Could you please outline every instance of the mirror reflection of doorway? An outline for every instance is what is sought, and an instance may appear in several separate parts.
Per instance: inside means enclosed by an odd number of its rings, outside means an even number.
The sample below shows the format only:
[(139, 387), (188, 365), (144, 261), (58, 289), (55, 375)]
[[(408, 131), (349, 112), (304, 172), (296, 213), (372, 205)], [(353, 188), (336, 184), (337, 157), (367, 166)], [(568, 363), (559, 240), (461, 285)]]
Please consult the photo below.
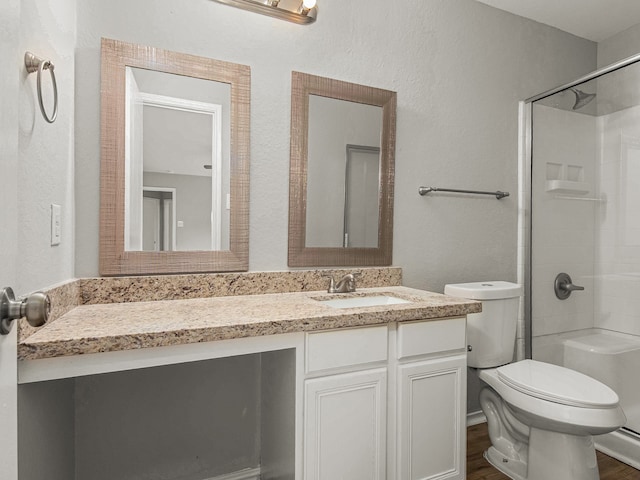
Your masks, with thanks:
[(176, 198), (176, 189), (172, 188), (150, 187), (143, 187), (143, 216), (142, 227), (143, 251), (174, 251), (176, 243), (176, 222), (175, 218)]
[[(230, 206), (226, 208), (223, 199), (230, 195), (230, 174), (227, 148), (223, 145), (229, 145), (229, 117), (230, 88), (228, 84), (200, 80), (164, 72), (155, 72), (140, 68), (126, 67), (125, 168), (125, 251), (193, 251), (226, 250), (229, 244)], [(137, 235), (143, 230), (143, 204), (146, 200), (148, 210), (156, 209), (151, 200), (143, 199), (142, 186), (172, 188), (180, 193), (181, 202), (176, 212), (178, 230), (176, 241), (169, 247), (170, 242), (147, 235), (146, 241)], [(147, 219), (149, 232), (156, 231), (149, 212)], [(188, 99), (183, 97), (189, 91)]]
[(378, 246), (379, 192), (380, 176), (380, 147), (353, 145), (346, 145), (346, 154), (345, 197), (344, 224), (344, 247), (369, 247), (374, 248)]

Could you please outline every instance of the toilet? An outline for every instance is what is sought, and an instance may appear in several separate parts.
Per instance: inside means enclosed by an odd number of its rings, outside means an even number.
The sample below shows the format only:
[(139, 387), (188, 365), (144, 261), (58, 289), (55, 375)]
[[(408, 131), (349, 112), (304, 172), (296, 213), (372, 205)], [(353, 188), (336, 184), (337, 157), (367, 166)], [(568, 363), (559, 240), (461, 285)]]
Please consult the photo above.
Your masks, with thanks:
[(590, 377), (567, 368), (532, 360), (524, 360), (512, 363), (516, 337), (517, 319), (522, 286), (502, 281), (483, 282), (446, 285), (444, 293), (451, 296), (482, 301), (482, 313), (468, 315), (467, 325), (468, 366), (477, 369), (479, 377), (485, 384), (480, 393), (480, 404), (487, 421), (492, 446), (485, 452), (485, 458), (496, 468), (514, 480), (600, 480), (592, 436), (611, 432), (625, 424), (626, 418), (619, 404), (618, 395), (607, 386)]

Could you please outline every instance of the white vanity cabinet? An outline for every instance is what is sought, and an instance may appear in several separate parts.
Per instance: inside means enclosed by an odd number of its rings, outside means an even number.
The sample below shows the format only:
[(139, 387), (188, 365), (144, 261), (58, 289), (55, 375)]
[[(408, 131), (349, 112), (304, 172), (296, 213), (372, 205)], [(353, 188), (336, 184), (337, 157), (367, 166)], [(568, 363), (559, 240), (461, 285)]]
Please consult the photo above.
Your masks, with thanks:
[(380, 480), (385, 478), (386, 460), (386, 414), (387, 376), (386, 367), (318, 378), (305, 381), (305, 409), (304, 462), (305, 480)]
[(392, 480), (465, 479), (466, 344), (465, 317), (433, 321), (421, 321), (307, 334), (304, 399), (304, 480), (363, 480), (386, 479)]
[(306, 347), (304, 401), (304, 480), (381, 480), (386, 478), (387, 370), (388, 346), (388, 326), (360, 328), (306, 334)]
[(411, 322), (398, 326), (397, 403), (397, 480), (452, 480), (465, 478), (466, 435), (466, 363), (465, 318), (427, 322)]

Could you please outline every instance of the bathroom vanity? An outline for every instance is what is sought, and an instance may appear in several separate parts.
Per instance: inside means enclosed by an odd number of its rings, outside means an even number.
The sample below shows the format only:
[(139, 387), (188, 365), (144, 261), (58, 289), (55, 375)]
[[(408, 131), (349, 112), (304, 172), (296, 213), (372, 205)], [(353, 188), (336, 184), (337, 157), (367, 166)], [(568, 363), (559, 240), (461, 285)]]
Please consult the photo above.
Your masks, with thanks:
[[(465, 315), (480, 311), (480, 303), (398, 286), (365, 288), (356, 293), (333, 295), (318, 291), (79, 306), (22, 340), (18, 346), (19, 368), (20, 480), (69, 478), (98, 480), (118, 478), (221, 479), (464, 479), (465, 471), (466, 349)], [(338, 297), (347, 304), (329, 306)]]

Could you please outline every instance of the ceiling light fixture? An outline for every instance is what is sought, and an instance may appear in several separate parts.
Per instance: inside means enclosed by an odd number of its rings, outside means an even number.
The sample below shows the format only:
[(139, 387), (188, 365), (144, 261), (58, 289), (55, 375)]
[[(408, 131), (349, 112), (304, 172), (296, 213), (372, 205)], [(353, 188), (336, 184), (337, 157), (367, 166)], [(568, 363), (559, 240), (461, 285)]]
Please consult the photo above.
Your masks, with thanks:
[(299, 24), (309, 24), (315, 22), (317, 15), (318, 8), (315, 0), (219, 0), (214, 1), (239, 8), (249, 11), (277, 18)]

